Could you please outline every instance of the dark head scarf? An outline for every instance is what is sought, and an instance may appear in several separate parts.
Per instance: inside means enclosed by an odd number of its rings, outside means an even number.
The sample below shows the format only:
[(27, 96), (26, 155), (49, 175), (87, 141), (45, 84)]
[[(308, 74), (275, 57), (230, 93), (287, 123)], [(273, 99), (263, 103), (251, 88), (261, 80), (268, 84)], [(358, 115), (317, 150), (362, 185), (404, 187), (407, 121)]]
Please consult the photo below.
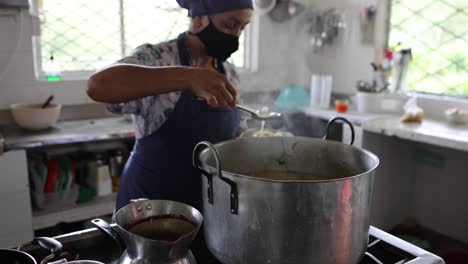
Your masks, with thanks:
[(180, 6), (188, 10), (188, 15), (191, 17), (207, 15), (218, 13), (243, 9), (253, 9), (253, 5), (252, 0), (177, 0)]

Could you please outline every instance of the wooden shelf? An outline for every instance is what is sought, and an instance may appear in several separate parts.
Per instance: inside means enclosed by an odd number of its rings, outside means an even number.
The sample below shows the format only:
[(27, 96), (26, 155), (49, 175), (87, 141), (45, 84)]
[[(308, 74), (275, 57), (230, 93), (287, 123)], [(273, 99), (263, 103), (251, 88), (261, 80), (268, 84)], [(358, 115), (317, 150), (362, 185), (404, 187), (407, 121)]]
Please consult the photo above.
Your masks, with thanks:
[(71, 222), (80, 221), (113, 213), (115, 205), (116, 197), (116, 193), (105, 197), (98, 198), (91, 202), (70, 207), (66, 208), (33, 212), (33, 217), (32, 221), (33, 229), (37, 230), (53, 226), (61, 222)]

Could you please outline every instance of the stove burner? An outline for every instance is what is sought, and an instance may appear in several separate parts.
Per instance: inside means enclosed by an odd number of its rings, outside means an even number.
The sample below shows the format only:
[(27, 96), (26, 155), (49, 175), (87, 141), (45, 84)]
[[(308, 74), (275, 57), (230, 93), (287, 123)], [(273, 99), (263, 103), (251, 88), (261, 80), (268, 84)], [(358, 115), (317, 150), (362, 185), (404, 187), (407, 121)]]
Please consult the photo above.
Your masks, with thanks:
[(389, 263), (402, 264), (414, 259), (415, 257), (383, 241), (372, 236), (369, 236), (369, 243), (368, 248), (365, 254), (363, 260), (358, 264), (382, 264)]
[[(360, 262), (357, 264), (386, 264), (390, 263), (395, 264), (445, 264), (442, 259), (426, 251), (374, 227), (370, 227), (369, 243), (367, 251)], [(121, 256), (123, 252), (117, 247), (113, 241), (94, 228), (55, 237), (63, 244), (65, 249), (70, 250), (77, 253), (82, 260), (86, 259), (100, 261), (106, 263), (115, 263)], [(26, 251), (38, 260), (42, 260), (44, 252), (37, 247), (32, 247)], [(202, 260), (197, 258), (197, 262), (203, 264), (213, 263)]]

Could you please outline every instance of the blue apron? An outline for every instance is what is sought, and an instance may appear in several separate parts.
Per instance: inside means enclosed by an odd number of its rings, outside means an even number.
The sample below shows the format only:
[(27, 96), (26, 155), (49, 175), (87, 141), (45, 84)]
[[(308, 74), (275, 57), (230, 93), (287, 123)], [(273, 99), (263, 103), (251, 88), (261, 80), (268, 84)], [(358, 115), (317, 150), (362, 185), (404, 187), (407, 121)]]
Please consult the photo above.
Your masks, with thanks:
[[(192, 166), (192, 150), (198, 142), (207, 140), (213, 143), (234, 139), (239, 128), (240, 116), (239, 110), (234, 110), (228, 107), (220, 109), (209, 107), (205, 101), (200, 99), (189, 91), (183, 91), (173, 111), (165, 122), (157, 131), (150, 135), (136, 140), (133, 151), (125, 167), (119, 189), (116, 208), (117, 210), (129, 203), (130, 199), (142, 198), (171, 200), (186, 203), (200, 210), (202, 209), (202, 195), (201, 176), (198, 170)], [(181, 65), (190, 66), (190, 56), (185, 43), (185, 34), (180, 34), (177, 40)], [(215, 63), (219, 72), (225, 73), (224, 68), (221, 62)]]

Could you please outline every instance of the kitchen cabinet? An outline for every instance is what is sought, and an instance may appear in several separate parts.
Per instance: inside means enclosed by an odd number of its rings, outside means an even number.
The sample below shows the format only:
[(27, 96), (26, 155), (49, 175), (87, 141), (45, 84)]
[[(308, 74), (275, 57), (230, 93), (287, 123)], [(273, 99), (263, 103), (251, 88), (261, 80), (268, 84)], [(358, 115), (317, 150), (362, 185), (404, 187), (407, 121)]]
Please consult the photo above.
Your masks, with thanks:
[(468, 196), (466, 189), (468, 185), (468, 166), (466, 162), (468, 158), (468, 152), (384, 135), (371, 132), (364, 132), (363, 140), (363, 147), (376, 154), (380, 160), (380, 164), (377, 170), (374, 185), (374, 195), (371, 224), (385, 230), (390, 230), (402, 222), (409, 219), (415, 220), (421, 225), (435, 231), (468, 244), (468, 211), (466, 207)]
[(30, 196), (28, 176), (26, 150), (9, 151), (0, 156), (0, 173), (2, 182), (0, 185), (0, 209), (2, 216), (0, 220), (0, 247), (11, 247), (32, 239), (33, 238), (32, 219), (32, 210), (30, 200)]
[(40, 156), (44, 160), (53, 157), (59, 158), (70, 154), (83, 152), (88, 153), (119, 149), (130, 149), (133, 144), (135, 134), (132, 124), (125, 118), (120, 117), (116, 118), (106, 118), (87, 120), (68, 121), (59, 123), (55, 128), (47, 131), (27, 131), (12, 127), (0, 127), (3, 138), (0, 142), (0, 149), (4, 148), (5, 152), (0, 157), (0, 173), (2, 180), (0, 187), (0, 196), (2, 203), (0, 207), (3, 216), (0, 222), (0, 247), (15, 246), (33, 238), (34, 231), (54, 226), (61, 222), (74, 222), (111, 214), (114, 210), (116, 194), (100, 197), (88, 202), (84, 202), (78, 205), (74, 203), (48, 207), (41, 210), (34, 209), (32, 201), (28, 171), (28, 158)]
[[(106, 175), (110, 177), (110, 167), (107, 162), (109, 155), (113, 153), (117, 150), (127, 153), (133, 144), (132, 140), (128, 141), (123, 140), (102, 141), (98, 141), (76, 144), (68, 144), (59, 146), (35, 148), (28, 151), (30, 158), (29, 163), (35, 157), (35, 163), (41, 162), (46, 163), (55, 160), (62, 165), (67, 159), (74, 164), (73, 174), (75, 175), (72, 183), (73, 187), (67, 191), (56, 190), (52, 193), (43, 193), (41, 192), (39, 196), (49, 197), (57, 195), (64, 198), (60, 200), (52, 199), (45, 199), (50, 202), (46, 204), (38, 204), (37, 195), (33, 195), (33, 206), (32, 227), (35, 230), (51, 227), (61, 222), (67, 223), (81, 221), (110, 214), (112, 214), (115, 206), (116, 194), (111, 192), (111, 179), (106, 179), (98, 184), (108, 184), (109, 192), (99, 194), (95, 188), (97, 183), (96, 179), (104, 180), (103, 175), (97, 178), (95, 169), (97, 159), (101, 159), (103, 173), (107, 170)], [(122, 164), (118, 167), (119, 173), (125, 161), (122, 156)]]

